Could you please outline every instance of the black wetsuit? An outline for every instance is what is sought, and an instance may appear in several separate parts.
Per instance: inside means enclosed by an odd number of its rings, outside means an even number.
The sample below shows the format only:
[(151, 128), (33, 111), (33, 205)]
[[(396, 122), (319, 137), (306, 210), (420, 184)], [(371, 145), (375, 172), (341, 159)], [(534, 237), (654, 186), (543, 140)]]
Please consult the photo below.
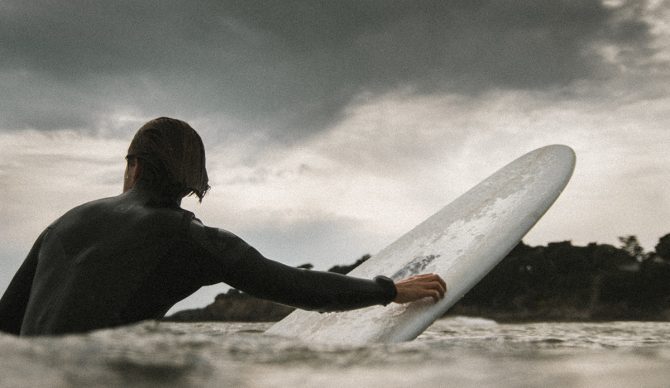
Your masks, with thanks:
[(332, 273), (297, 269), (267, 259), (237, 236), (223, 230), (204, 226), (193, 214), (180, 208), (178, 202), (166, 207), (150, 191), (136, 188), (119, 196), (95, 201), (74, 208), (49, 226), (39, 237), (0, 301), (0, 331), (24, 335), (56, 334), (78, 332), (160, 318), (177, 302), (204, 286), (222, 282), (255, 296), (304, 309), (323, 311), (346, 310), (378, 304), (388, 304), (396, 295), (395, 285), (387, 278), (379, 277), (374, 280), (359, 279)]

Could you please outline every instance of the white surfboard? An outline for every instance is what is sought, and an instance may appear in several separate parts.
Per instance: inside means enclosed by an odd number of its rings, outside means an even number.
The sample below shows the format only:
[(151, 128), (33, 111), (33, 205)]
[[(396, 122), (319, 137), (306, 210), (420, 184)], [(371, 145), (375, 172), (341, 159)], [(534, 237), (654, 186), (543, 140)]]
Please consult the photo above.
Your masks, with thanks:
[(268, 334), (297, 337), (310, 341), (358, 344), (376, 342), (398, 342), (414, 339), (461, 298), (508, 254), (554, 202), (568, 182), (574, 169), (575, 155), (570, 147), (559, 145), (551, 145), (533, 151), (515, 160), (461, 196), (348, 274), (352, 277), (370, 278), (379, 275), (385, 275), (397, 280), (421, 273), (436, 273), (444, 278), (448, 286), (448, 293), (438, 304), (426, 299), (407, 304), (392, 304), (336, 313), (320, 313), (297, 310), (270, 328)]

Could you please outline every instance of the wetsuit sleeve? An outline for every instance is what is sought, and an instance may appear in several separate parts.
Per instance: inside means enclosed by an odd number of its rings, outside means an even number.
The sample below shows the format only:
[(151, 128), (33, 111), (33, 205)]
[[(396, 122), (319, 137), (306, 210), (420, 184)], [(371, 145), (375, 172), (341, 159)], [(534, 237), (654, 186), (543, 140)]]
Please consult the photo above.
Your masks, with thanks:
[(42, 241), (47, 232), (46, 230), (37, 239), (27, 257), (13, 278), (4, 294), (0, 300), (0, 331), (18, 335), (20, 334), (21, 327), (28, 302), (33, 281), (37, 265), (39, 252)]
[(392, 280), (381, 276), (371, 280), (352, 277), (334, 273), (294, 268), (268, 259), (238, 237), (219, 229), (202, 227), (192, 229), (192, 236), (210, 254), (206, 266), (210, 275), (216, 276), (219, 282), (224, 282), (235, 288), (254, 296), (303, 309), (323, 312), (348, 310), (380, 304), (385, 305), (391, 302), (396, 296), (396, 289)]

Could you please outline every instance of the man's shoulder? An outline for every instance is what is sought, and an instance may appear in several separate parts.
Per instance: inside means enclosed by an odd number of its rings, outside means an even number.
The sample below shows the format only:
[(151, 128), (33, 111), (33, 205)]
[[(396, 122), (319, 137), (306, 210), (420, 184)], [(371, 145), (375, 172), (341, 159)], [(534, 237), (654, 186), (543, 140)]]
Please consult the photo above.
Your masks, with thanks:
[(65, 223), (68, 224), (72, 222), (81, 223), (118, 220), (119, 221), (137, 225), (142, 224), (161, 226), (184, 222), (186, 218), (190, 222), (194, 217), (193, 213), (180, 208), (153, 207), (130, 200), (124, 195), (115, 196), (102, 198), (83, 203), (71, 209), (64, 214), (50, 225), (50, 227)]
[(206, 226), (198, 218), (193, 218), (189, 223), (189, 229), (188, 234), (193, 241), (203, 248), (211, 253), (216, 255), (226, 253), (233, 255), (230, 257), (241, 257), (243, 253), (247, 251), (250, 246), (241, 238), (235, 234), (227, 230), (215, 227)]
[(110, 206), (116, 197), (107, 197), (86, 202), (76, 206), (67, 211), (49, 225), (48, 228), (53, 228), (57, 226), (63, 222), (73, 218), (78, 218), (92, 212), (99, 212), (103, 209)]
[(69, 212), (79, 212), (86, 211), (95, 210), (107, 207), (112, 207), (115, 203), (119, 202), (119, 196), (113, 196), (109, 197), (101, 198), (85, 202), (71, 209)]

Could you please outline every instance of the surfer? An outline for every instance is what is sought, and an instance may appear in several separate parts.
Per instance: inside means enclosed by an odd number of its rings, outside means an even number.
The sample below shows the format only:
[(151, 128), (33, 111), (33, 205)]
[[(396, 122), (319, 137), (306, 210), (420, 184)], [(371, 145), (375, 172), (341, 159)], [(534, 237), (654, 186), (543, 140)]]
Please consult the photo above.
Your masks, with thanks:
[(199, 135), (186, 122), (168, 118), (158, 118), (147, 123), (138, 130), (129, 147), (122, 194), (86, 203), (71, 210), (47, 227), (39, 237), (0, 300), (0, 331), (21, 335), (36, 335), (74, 333), (127, 324), (147, 319), (160, 319), (175, 304), (203, 286), (224, 282), (253, 296), (304, 309), (320, 311), (348, 310), (392, 302), (405, 303), (428, 297), (438, 300), (444, 296), (447, 286), (438, 275), (430, 274), (416, 276), (395, 282), (383, 275), (367, 280), (333, 273), (298, 269), (268, 259), (237, 236), (227, 231), (203, 225), (192, 213), (181, 208), (181, 199), (187, 195), (196, 195), (200, 201), (209, 189), (204, 147)]

